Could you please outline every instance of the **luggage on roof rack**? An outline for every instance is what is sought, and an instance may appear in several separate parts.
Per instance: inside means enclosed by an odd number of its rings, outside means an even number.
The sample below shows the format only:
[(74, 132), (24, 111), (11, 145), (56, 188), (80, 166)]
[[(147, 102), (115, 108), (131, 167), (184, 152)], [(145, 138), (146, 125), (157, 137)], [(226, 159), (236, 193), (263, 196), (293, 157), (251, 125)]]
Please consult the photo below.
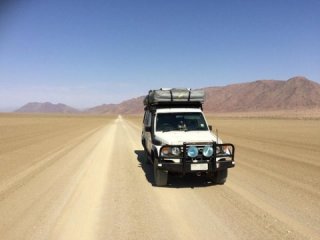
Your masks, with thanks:
[(167, 105), (174, 104), (186, 104), (191, 103), (189, 104), (196, 103), (203, 104), (205, 95), (203, 90), (193, 90), (186, 88), (162, 88), (158, 90), (150, 90), (147, 96), (145, 97), (144, 101), (144, 105), (147, 106), (152, 105), (169, 104)]

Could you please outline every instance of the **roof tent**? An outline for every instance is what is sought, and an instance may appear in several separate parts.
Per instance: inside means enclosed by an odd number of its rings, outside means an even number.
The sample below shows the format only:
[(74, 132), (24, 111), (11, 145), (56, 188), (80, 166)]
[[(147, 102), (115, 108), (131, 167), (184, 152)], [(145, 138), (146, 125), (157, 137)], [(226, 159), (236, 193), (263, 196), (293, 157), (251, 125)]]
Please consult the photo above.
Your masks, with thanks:
[(200, 105), (200, 106), (204, 103), (205, 95), (204, 91), (202, 90), (193, 90), (186, 88), (162, 88), (158, 90), (150, 90), (148, 94), (145, 98), (144, 101), (144, 106), (166, 105), (170, 106), (171, 105), (190, 105), (188, 104), (195, 105)]

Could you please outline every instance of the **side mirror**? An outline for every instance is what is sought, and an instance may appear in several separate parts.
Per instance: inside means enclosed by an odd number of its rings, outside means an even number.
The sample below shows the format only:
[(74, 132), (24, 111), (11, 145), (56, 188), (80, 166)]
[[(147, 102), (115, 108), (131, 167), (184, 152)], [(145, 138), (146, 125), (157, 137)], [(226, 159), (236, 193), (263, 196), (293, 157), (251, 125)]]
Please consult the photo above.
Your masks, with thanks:
[(209, 125), (209, 130), (212, 131), (212, 125)]
[(145, 126), (145, 131), (147, 132), (151, 132), (151, 127), (149, 126)]

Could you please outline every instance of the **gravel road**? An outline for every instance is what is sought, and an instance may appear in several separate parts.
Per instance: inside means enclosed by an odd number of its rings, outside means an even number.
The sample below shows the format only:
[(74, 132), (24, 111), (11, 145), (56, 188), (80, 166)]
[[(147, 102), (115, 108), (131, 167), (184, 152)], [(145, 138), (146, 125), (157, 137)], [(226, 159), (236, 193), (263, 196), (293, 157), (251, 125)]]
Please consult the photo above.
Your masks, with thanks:
[[(195, 177), (171, 177), (169, 187), (153, 187), (153, 175), (151, 165), (146, 164), (140, 141), (141, 126), (138, 120), (121, 116), (82, 130), (62, 131), (55, 134), (51, 149), (42, 153), (40, 148), (46, 145), (40, 137), (46, 133), (38, 133), (37, 143), (32, 137), (16, 136), (16, 140), (22, 139), (20, 149), (24, 149), (25, 162), (29, 157), (35, 160), (16, 171), (13, 161), (21, 160), (21, 156), (10, 159), (18, 150), (13, 149), (0, 152), (0, 214), (0, 238), (8, 240), (15, 239), (78, 239), (211, 239), (320, 239), (320, 180), (319, 143), (301, 146), (293, 142), (288, 142), (278, 149), (276, 140), (264, 139), (261, 135), (258, 140), (253, 137), (241, 135), (241, 131), (229, 136), (232, 141), (236, 141), (236, 156), (237, 166), (229, 171), (229, 178), (224, 186), (212, 186), (203, 179)], [(288, 156), (288, 152), (302, 150), (311, 157), (302, 158), (294, 154)], [(40, 155), (34, 156), (30, 152), (35, 152), (38, 146)], [(58, 136), (71, 136), (67, 139)], [(71, 134), (76, 131), (80, 134)]]

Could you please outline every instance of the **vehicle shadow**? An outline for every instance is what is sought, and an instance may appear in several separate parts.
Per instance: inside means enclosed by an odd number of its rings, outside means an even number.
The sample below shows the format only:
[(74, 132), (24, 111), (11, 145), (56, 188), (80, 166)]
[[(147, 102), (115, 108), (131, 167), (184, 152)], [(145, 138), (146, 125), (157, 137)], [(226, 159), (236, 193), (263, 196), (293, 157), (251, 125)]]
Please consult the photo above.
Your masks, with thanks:
[[(216, 185), (210, 181), (206, 178), (204, 177), (200, 177), (193, 175), (187, 175), (182, 177), (170, 174), (169, 177), (167, 186), (164, 187), (169, 188), (183, 188), (206, 187), (214, 185)], [(139, 167), (144, 171), (147, 181), (153, 186), (155, 186), (154, 180), (153, 165), (150, 163), (148, 161), (144, 151), (142, 150), (136, 150), (134, 151), (137, 156), (137, 160), (139, 163)]]
[(146, 179), (147, 179), (150, 184), (154, 185), (154, 179), (153, 166), (152, 164), (147, 162), (147, 156), (146, 156), (144, 151), (142, 150), (136, 150), (134, 151), (137, 156), (137, 159), (139, 163), (139, 167), (144, 171)]

